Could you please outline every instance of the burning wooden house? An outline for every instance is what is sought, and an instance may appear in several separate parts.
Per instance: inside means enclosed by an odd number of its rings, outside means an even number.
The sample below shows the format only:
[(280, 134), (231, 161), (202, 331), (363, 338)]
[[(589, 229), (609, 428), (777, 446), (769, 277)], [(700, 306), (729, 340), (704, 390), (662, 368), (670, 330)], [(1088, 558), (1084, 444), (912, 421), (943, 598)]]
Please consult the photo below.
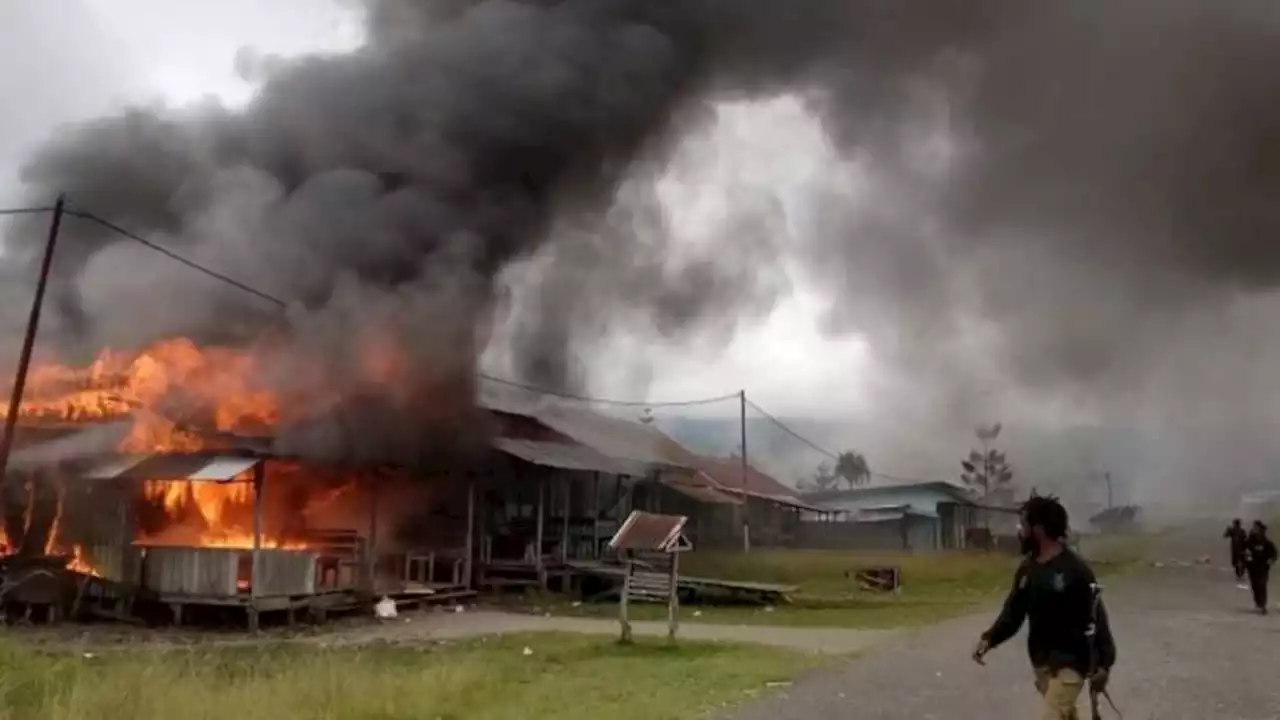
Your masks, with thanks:
[[(127, 607), (135, 598), (169, 606), (178, 620), (189, 605), (243, 607), (254, 625), (259, 612), (305, 608), (320, 611), (362, 595), (391, 591), (388, 579), (399, 579), (401, 592), (409, 579), (420, 576), (419, 594), (435, 594), (444, 585), (459, 590), (469, 575), (467, 517), (459, 508), (458, 483), (427, 482), (403, 470), (380, 467), (342, 467), (274, 454), (270, 438), (277, 416), (275, 397), (254, 387), (247, 356), (230, 351), (202, 351), (186, 341), (173, 341), (129, 357), (106, 352), (88, 368), (76, 371), (58, 366), (34, 368), (19, 420), (21, 442), (10, 463), (3, 494), (4, 526), (0, 546), (13, 560), (5, 566), (50, 565), (49, 558), (63, 558), (66, 569), (90, 580), (91, 595), (112, 596)], [(402, 550), (396, 559), (379, 552), (379, 525), (380, 508), (387, 519), (402, 520), (425, 508), (447, 516), (432, 529), (452, 534), (458, 560), (437, 578), (437, 555), (389, 532), (382, 539), (382, 548)], [(460, 503), (469, 507), (474, 498), (463, 487)]]
[(34, 367), (19, 417), (24, 443), (12, 457), (3, 492), (4, 526), (0, 547), (26, 564), (63, 566), (81, 581), (75, 597), (115, 616), (127, 616), (136, 600), (170, 611), (179, 621), (190, 608), (242, 608), (253, 625), (261, 612), (317, 612), (390, 594), (404, 601), (461, 597), (477, 588), (512, 584), (569, 585), (578, 562), (598, 562), (610, 553), (606, 543), (635, 507), (692, 516), (692, 535), (703, 518), (730, 517), (741, 501), (698, 470), (694, 456), (655, 428), (578, 409), (497, 402), (488, 396), (473, 404), (483, 426), (484, 443), (431, 468), (353, 462), (343, 448), (309, 455), (284, 450), (279, 396), (257, 385), (253, 356), (232, 350), (198, 348), (186, 340), (171, 340), (136, 354), (104, 353), (87, 368)]

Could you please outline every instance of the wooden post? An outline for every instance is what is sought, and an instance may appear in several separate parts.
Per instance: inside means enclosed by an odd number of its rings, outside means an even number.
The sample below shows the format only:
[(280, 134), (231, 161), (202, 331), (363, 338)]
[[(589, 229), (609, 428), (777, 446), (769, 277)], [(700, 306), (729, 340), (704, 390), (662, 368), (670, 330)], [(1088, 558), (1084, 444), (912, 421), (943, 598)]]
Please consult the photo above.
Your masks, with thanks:
[(59, 195), (56, 201), (27, 324), (2, 435), (0, 439), (0, 484), (7, 478), (7, 466), (14, 440), (15, 431), (40, 320), (43, 304), (65, 204), (65, 195)]
[(750, 505), (747, 494), (748, 480), (748, 457), (746, 423), (746, 397), (744, 389), (740, 393), (740, 429), (741, 451), (741, 467), (742, 515), (742, 540), (744, 553), (749, 553), (751, 545), (750, 536)]
[(626, 572), (620, 598), (620, 615), (621, 633), (620, 642), (624, 644), (632, 643), (632, 630), (628, 616), (628, 608), (629, 596), (634, 568), (634, 563), (629, 551), (623, 551), (627, 556)]
[(668, 606), (668, 639), (674, 641), (677, 634), (679, 623), (678, 573), (678, 569), (680, 553), (672, 551), (671, 556), (669, 597)]
[(468, 474), (467, 506), (467, 532), (465, 544), (464, 584), (468, 589), (472, 589), (475, 525), (475, 482), (474, 475)]
[(263, 513), (263, 494), (265, 475), (264, 462), (260, 461), (254, 466), (252, 483), (254, 496), (253, 519), (253, 547), (251, 565), (249, 621), (249, 630), (256, 633), (259, 629), (259, 604)]
[(378, 522), (379, 488), (380, 472), (376, 472), (370, 475), (369, 498), (369, 542), (367, 543), (365, 563), (366, 585), (367, 590), (370, 594), (374, 594), (376, 590), (376, 566), (378, 554)]
[(537, 501), (534, 552), (535, 569), (541, 586), (546, 589), (547, 583), (544, 571), (542, 549), (544, 534), (545, 493), (546, 487), (544, 474), (538, 471), (538, 492)]
[(601, 528), (600, 509), (600, 474), (598, 471), (593, 474), (593, 489), (592, 493), (593, 501), (593, 521), (591, 558), (598, 560), (600, 555), (600, 532)]
[(563, 497), (562, 501), (563, 517), (561, 545), (561, 561), (562, 565), (567, 564), (569, 560), (570, 524), (571, 502), (572, 477), (566, 474), (562, 483)]

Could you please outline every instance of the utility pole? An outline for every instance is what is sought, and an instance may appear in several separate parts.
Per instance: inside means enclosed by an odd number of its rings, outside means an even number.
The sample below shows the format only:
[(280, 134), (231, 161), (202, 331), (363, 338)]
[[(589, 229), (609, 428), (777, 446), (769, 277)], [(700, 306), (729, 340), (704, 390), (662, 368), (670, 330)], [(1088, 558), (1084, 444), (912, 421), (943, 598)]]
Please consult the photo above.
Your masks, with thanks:
[(741, 480), (742, 502), (742, 536), (744, 553), (750, 553), (749, 499), (747, 493), (748, 481), (747, 437), (746, 426), (746, 399), (745, 390), (741, 390), (739, 394), (740, 398), (740, 429), (741, 451)]
[(18, 416), (24, 392), (35, 340), (37, 335), (40, 318), (55, 249), (65, 205), (65, 195), (59, 195), (53, 210), (53, 214), (31, 309), (5, 421), (3, 435), (0, 439), (0, 483), (4, 482), (7, 474), (7, 465), (12, 449)]
[(1106, 483), (1107, 491), (1107, 508), (1109, 509), (1113, 507), (1113, 487), (1111, 474), (1108, 470), (1103, 476)]

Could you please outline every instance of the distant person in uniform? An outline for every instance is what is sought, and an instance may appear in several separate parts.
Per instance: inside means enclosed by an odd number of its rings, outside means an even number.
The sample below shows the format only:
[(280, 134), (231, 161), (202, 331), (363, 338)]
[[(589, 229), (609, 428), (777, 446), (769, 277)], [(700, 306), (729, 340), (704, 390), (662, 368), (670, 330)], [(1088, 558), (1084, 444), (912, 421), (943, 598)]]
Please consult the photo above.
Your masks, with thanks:
[(1242, 589), (1249, 587), (1244, 584), (1246, 574), (1245, 559), (1245, 548), (1248, 534), (1244, 528), (1240, 519), (1236, 518), (1224, 532), (1223, 537), (1229, 540), (1231, 565), (1235, 573), (1236, 579)]
[(1016, 635), (1025, 619), (1029, 619), (1028, 649), (1037, 689), (1043, 699), (1043, 720), (1078, 720), (1077, 703), (1088, 680), (1097, 692), (1103, 692), (1116, 658), (1115, 646), (1093, 571), (1065, 543), (1069, 522), (1066, 510), (1055, 497), (1033, 496), (1024, 504), (1019, 534), (1025, 558), (1015, 574), (1013, 586), (995, 623), (981, 637), (972, 657), (981, 665), (987, 653)]
[(1277, 557), (1277, 548), (1267, 535), (1267, 526), (1260, 521), (1255, 521), (1246, 541), (1245, 552), (1245, 562), (1255, 606), (1261, 614), (1267, 614), (1269, 572)]

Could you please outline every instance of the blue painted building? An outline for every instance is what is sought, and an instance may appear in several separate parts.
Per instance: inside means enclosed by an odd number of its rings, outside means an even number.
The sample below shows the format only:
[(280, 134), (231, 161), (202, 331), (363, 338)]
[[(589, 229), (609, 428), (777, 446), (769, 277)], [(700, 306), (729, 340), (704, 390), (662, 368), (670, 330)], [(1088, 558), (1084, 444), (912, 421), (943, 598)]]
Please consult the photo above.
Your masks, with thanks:
[[(831, 546), (845, 544), (850, 549), (906, 549), (920, 551), (964, 548), (967, 530), (978, 525), (981, 518), (981, 509), (970, 491), (962, 486), (940, 481), (909, 484), (880, 485), (827, 491), (806, 495), (804, 500), (824, 509), (824, 513), (811, 513), (805, 518), (817, 526), (831, 526), (824, 529), (812, 528), (811, 537), (826, 536), (831, 542), (820, 543)], [(835, 542), (836, 538), (846, 538), (848, 543)]]

